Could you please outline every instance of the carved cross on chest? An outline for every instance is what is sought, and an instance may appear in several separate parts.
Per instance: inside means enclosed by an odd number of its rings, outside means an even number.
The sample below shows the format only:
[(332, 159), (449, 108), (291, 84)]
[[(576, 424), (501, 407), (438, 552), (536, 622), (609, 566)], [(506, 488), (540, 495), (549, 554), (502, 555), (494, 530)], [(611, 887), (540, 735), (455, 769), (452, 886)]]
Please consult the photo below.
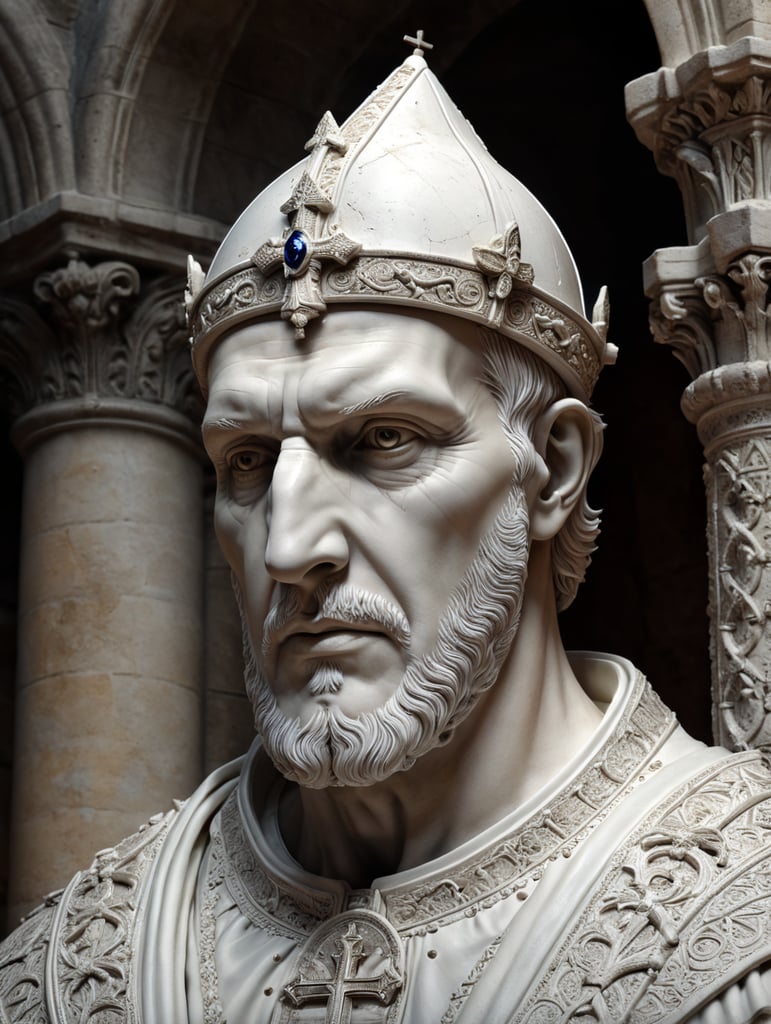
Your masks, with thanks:
[[(402, 985), (401, 973), (394, 963), (387, 944), (385, 950), (380, 943), (374, 946), (369, 935), (366, 944), (356, 921), (351, 920), (345, 932), (334, 939), (333, 944), (327, 939), (313, 959), (315, 969), (307, 970), (301, 967), (298, 978), (284, 988), (284, 1001), (296, 1009), (313, 1004), (325, 1005), (324, 1024), (350, 1024), (355, 1000), (371, 1000), (383, 1007), (391, 1006)], [(380, 959), (385, 961), (382, 969), (370, 975), (361, 969), (362, 962), (374, 953), (380, 955)], [(325, 977), (321, 977), (318, 965), (322, 959), (331, 960), (334, 966)]]

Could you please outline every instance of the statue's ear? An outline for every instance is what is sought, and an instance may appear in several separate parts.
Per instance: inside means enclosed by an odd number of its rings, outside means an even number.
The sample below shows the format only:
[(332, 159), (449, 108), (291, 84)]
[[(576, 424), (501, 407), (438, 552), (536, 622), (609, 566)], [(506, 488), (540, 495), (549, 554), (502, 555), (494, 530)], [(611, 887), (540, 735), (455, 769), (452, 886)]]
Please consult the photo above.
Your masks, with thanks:
[(548, 475), (540, 490), (530, 501), (531, 540), (548, 540), (557, 534), (584, 493), (587, 482), (601, 451), (602, 437), (598, 422), (583, 403), (575, 399), (567, 398), (553, 403), (540, 418), (534, 434), (534, 445), (546, 468)]

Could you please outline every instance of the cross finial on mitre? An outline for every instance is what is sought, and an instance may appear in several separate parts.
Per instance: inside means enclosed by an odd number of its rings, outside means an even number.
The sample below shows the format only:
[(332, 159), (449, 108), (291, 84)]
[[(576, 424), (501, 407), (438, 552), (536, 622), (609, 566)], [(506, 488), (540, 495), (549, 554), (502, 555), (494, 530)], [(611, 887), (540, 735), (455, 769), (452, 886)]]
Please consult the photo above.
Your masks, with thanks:
[(331, 112), (327, 110), (317, 126), (313, 135), (305, 144), (305, 149), (311, 151), (320, 146), (326, 146), (336, 150), (341, 154), (345, 153), (347, 146), (345, 139)]
[(416, 47), (415, 48), (412, 55), (423, 56), (424, 51), (433, 49), (433, 45), (425, 40), (423, 30), (419, 29), (416, 34), (416, 37), (411, 37), (407, 35), (403, 36), (403, 41)]

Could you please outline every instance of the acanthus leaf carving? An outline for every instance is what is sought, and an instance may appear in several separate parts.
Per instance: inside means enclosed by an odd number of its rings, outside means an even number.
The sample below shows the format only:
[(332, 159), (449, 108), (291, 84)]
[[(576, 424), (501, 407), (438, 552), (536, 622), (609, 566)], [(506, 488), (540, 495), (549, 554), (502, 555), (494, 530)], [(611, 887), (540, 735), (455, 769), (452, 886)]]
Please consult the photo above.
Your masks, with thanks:
[[(8, 412), (15, 419), (39, 405), (89, 396), (135, 400), (165, 405), (185, 414), (196, 423), (200, 420), (202, 400), (193, 372), (184, 307), (184, 280), (170, 275), (143, 280), (135, 267), (116, 261), (105, 261), (91, 266), (71, 253), (67, 266), (39, 275), (31, 289), (42, 307), (41, 312), (13, 296), (0, 297), (0, 370), (8, 380)], [(48, 313), (48, 322), (41, 313)]]
[(30, 305), (12, 295), (0, 295), (0, 378), (5, 409), (13, 420), (39, 402), (53, 401), (63, 396), (66, 390), (65, 369), (59, 361), (50, 357), (56, 346), (56, 339), (48, 326)]
[(174, 276), (167, 276), (156, 280), (144, 290), (141, 301), (127, 322), (126, 333), (131, 360), (126, 367), (125, 389), (141, 399), (167, 404), (199, 421), (203, 405), (201, 393), (193, 372), (185, 310), (182, 280)]

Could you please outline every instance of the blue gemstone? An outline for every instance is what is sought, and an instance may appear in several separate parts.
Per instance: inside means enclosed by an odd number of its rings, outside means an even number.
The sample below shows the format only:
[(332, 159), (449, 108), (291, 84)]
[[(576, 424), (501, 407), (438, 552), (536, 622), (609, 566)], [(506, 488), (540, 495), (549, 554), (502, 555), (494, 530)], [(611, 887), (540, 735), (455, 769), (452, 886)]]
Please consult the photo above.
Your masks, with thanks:
[(292, 232), (285, 242), (284, 249), (284, 260), (287, 266), (292, 270), (296, 270), (300, 268), (305, 260), (308, 253), (308, 240), (302, 231), (298, 230)]

